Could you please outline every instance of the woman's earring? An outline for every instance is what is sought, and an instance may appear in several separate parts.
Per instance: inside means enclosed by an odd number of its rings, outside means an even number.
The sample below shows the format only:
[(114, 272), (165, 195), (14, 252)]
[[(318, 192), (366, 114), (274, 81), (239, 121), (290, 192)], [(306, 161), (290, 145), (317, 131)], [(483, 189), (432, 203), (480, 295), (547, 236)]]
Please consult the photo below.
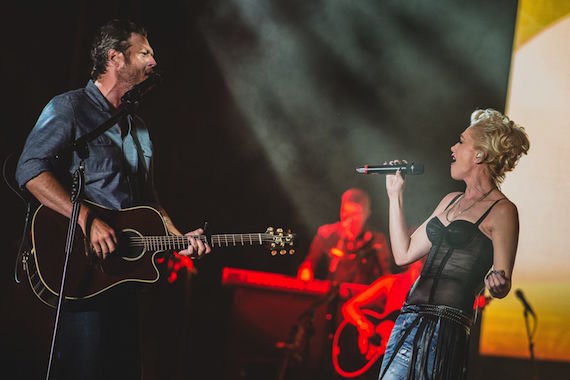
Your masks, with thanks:
[(482, 160), (482, 153), (480, 152), (476, 154), (476, 158), (478, 163), (480, 163)]

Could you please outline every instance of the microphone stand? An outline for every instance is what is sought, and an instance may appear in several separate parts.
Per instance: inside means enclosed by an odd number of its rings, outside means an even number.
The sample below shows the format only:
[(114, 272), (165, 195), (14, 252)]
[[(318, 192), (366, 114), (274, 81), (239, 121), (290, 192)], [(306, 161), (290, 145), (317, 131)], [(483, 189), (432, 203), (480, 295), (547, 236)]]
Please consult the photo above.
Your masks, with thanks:
[[(523, 313), (524, 317), (527, 336), (529, 347), (530, 358), (533, 375), (533, 380), (538, 380), (537, 370), (534, 352), (534, 343), (533, 338), (534, 332), (536, 328), (536, 316), (528, 311), (530, 310), (525, 307)], [(531, 332), (529, 320), (529, 314), (533, 315), (534, 319), (534, 326), (532, 332)]]
[(65, 259), (62, 274), (62, 278), (59, 291), (53, 332), (47, 371), (46, 380), (49, 380), (51, 371), (51, 365), (52, 365), (59, 322), (59, 318), (62, 304), (64, 291), (65, 280), (67, 276), (67, 271), (70, 254), (73, 246), (75, 232), (80, 210), (80, 198), (84, 185), (84, 161), (88, 156), (87, 146), (85, 145), (83, 149), (77, 151), (77, 152), (81, 159), (80, 164), (73, 177), (71, 196), (72, 206), (72, 212), (68, 228), (65, 250)]
[[(308, 342), (314, 333), (314, 319), (316, 310), (320, 305), (327, 304), (328, 308), (327, 313), (331, 315), (327, 332), (332, 336), (334, 335), (334, 323), (336, 318), (332, 317), (336, 312), (341, 283), (346, 281), (331, 280), (329, 282), (329, 291), (322, 297), (313, 302), (298, 318), (297, 321), (290, 331), (289, 340), (286, 342), (278, 342), (277, 345), (288, 350), (285, 357), (282, 362), (278, 373), (277, 380), (284, 380), (291, 357), (293, 356), (299, 361), (303, 361), (303, 356), (309, 352)], [(356, 250), (357, 258), (359, 260), (370, 253), (369, 246), (372, 240), (370, 240)], [(345, 280), (353, 278), (358, 267), (354, 265), (345, 277)], [(324, 371), (330, 371), (329, 365), (323, 364)], [(305, 349), (303, 353), (299, 352), (301, 348)], [(323, 356), (319, 359), (323, 363)]]
[(524, 314), (525, 323), (528, 341), (529, 343), (529, 347), (530, 357), (531, 361), (534, 361), (534, 344), (532, 335), (530, 330), (529, 321), (528, 315), (529, 313), (527, 309), (525, 309), (523, 314)]
[(293, 357), (298, 361), (303, 362), (304, 356), (308, 354), (309, 348), (308, 343), (315, 331), (314, 323), (315, 313), (318, 307), (323, 304), (327, 304), (333, 300), (339, 293), (340, 284), (331, 281), (329, 291), (322, 297), (313, 302), (304, 312), (300, 314), (295, 325), (293, 325), (290, 331), (289, 340), (286, 342), (277, 342), (278, 347), (282, 347), (287, 350), (286, 354), (282, 362), (278, 373), (277, 380), (284, 380), (291, 357)]
[[(78, 221), (81, 204), (81, 195), (84, 189), (85, 161), (89, 156), (87, 143), (99, 136), (116, 124), (121, 118), (133, 112), (140, 101), (154, 86), (160, 83), (160, 76), (151, 74), (148, 78), (123, 95), (121, 99), (121, 104), (114, 115), (92, 131), (82, 136), (75, 140), (67, 147), (63, 149), (54, 156), (56, 160), (73, 152), (77, 153), (80, 159), (80, 164), (73, 176), (71, 193), (72, 211), (68, 227), (65, 251), (65, 257), (57, 305), (53, 332), (46, 376), (46, 380), (50, 380), (50, 377), (59, 323), (60, 314), (64, 298), (64, 288), (70, 254), (73, 246), (76, 228)], [(89, 230), (85, 233), (89, 236)]]

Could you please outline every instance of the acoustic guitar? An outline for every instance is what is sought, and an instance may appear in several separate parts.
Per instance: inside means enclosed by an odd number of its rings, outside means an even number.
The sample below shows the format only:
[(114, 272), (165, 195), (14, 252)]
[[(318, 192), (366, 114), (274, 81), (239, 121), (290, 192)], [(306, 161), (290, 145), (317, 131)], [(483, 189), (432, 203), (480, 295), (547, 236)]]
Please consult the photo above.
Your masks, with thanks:
[[(66, 300), (79, 300), (92, 298), (122, 283), (155, 283), (159, 278), (159, 271), (155, 262), (155, 256), (162, 252), (183, 250), (189, 246), (186, 236), (170, 236), (161, 214), (151, 206), (141, 206), (120, 210), (112, 210), (91, 202), (86, 201), (93, 212), (117, 231), (118, 239), (118, 248), (104, 260), (98, 259), (80, 228), (76, 229), (72, 251), (70, 255), (64, 292)], [(65, 259), (65, 244), (69, 219), (43, 205), (34, 212), (31, 224), (31, 250), (25, 253), (23, 258), (24, 268), (34, 294), (43, 302), (52, 307), (57, 306), (63, 266)], [(195, 237), (216, 247), (268, 246), (271, 250), (272, 255), (288, 253), (293, 254), (293, 234), (279, 229), (268, 228), (264, 233), (224, 234), (208, 236), (203, 235)]]
[(399, 310), (380, 314), (371, 310), (363, 309), (362, 312), (373, 324), (375, 328), (375, 333), (368, 339), (368, 351), (364, 353), (361, 352), (359, 346), (359, 333), (356, 326), (344, 320), (339, 325), (335, 333), (333, 340), (332, 356), (334, 368), (339, 375), (346, 378), (377, 378), (383, 356), (385, 352), (387, 343), (396, 319), (399, 314)]

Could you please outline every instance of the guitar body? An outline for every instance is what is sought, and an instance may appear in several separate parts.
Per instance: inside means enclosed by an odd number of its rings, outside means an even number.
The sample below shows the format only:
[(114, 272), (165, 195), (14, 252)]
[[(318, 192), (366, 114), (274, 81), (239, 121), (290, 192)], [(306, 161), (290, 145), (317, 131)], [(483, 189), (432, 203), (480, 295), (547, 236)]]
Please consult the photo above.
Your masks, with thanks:
[[(121, 283), (130, 282), (152, 283), (158, 281), (159, 273), (153, 257), (162, 250), (147, 250), (142, 246), (132, 247), (126, 241), (130, 237), (149, 235), (158, 236), (169, 235), (166, 226), (159, 212), (152, 207), (142, 206), (121, 210), (111, 210), (89, 202), (90, 209), (119, 233), (119, 247), (101, 263), (93, 253), (80, 227), (76, 228), (73, 247), (70, 255), (64, 292), (66, 300), (89, 299)], [(65, 259), (65, 248), (69, 219), (44, 206), (39, 206), (33, 217), (31, 227), (32, 250), (25, 260), (25, 265), (31, 287), (36, 296), (47, 305), (56, 307)]]
[[(64, 290), (65, 300), (89, 299), (117, 285), (128, 282), (143, 283), (153, 283), (159, 279), (159, 272), (155, 263), (155, 256), (161, 252), (186, 249), (190, 245), (186, 236), (170, 236), (160, 212), (149, 206), (140, 206), (122, 210), (112, 210), (86, 201), (94, 214), (116, 230), (118, 241), (117, 249), (103, 260), (97, 258), (79, 227), (76, 228), (72, 250), (69, 259)], [(52, 307), (56, 307), (60, 289), (62, 274), (65, 262), (65, 249), (69, 219), (42, 205), (35, 211), (31, 223), (31, 250), (25, 253), (22, 260), (32, 290), (41, 301)], [(209, 240), (205, 235), (197, 235), (193, 237), (213, 246), (228, 247), (242, 247), (248, 245), (270, 246), (272, 255), (290, 253), (295, 253), (292, 248), (294, 236), (291, 232), (284, 232), (282, 228), (274, 229), (270, 226), (264, 233), (257, 233), (212, 235)]]
[(399, 310), (391, 313), (385, 316), (371, 310), (363, 309), (362, 313), (372, 322), (375, 327), (375, 335), (369, 339), (369, 344), (377, 347), (367, 358), (366, 353), (361, 353), (359, 347), (359, 333), (357, 327), (344, 320), (339, 324), (334, 336), (332, 354), (333, 364), (337, 373), (343, 377), (364, 379), (365, 378), (376, 379), (378, 375), (388, 340), (396, 319), (399, 314)]

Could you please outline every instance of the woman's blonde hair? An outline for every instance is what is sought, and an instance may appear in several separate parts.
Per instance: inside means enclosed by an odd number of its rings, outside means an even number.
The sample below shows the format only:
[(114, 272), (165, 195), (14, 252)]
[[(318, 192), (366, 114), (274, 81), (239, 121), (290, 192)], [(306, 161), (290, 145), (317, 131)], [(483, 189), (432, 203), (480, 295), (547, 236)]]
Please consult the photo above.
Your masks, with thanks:
[(485, 157), (484, 161), (488, 167), (492, 178), (497, 186), (503, 182), (506, 173), (514, 169), (520, 158), (523, 154), (527, 154), (530, 145), (528, 137), (523, 127), (518, 125), (501, 113), (493, 109), (478, 109), (473, 112), (471, 116), (471, 123), (470, 128), (473, 128), (473, 137), (475, 141), (474, 146), (476, 150), (480, 150), (485, 153)]

